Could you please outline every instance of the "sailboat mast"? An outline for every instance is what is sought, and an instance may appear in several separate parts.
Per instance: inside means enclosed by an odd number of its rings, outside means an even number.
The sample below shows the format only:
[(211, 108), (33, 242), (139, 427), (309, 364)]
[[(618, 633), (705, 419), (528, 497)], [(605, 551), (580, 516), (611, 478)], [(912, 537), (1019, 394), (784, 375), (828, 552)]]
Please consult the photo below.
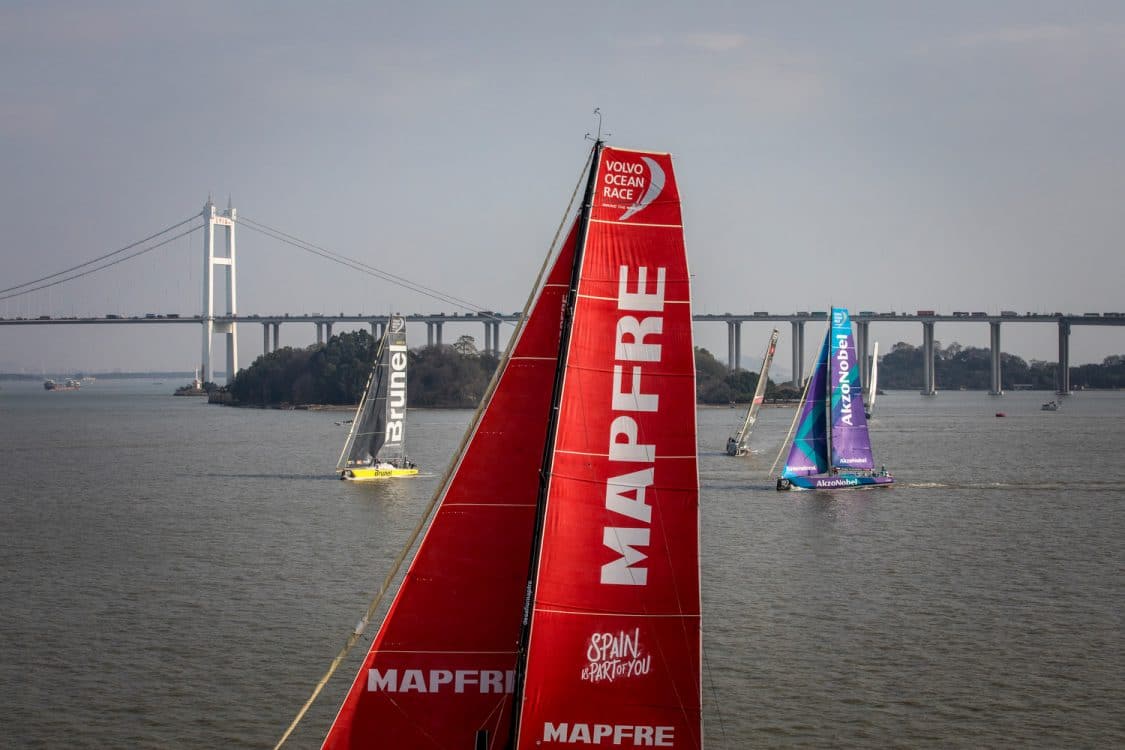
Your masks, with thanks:
[(573, 318), (578, 296), (578, 288), (586, 245), (601, 153), (604, 143), (600, 139), (595, 141), (592, 151), (587, 183), (578, 218), (575, 254), (565, 303), (546, 440), (541, 465), (537, 498), (535, 524), (532, 540), (515, 675), (511, 729), (509, 733), (509, 748), (516, 748), (523, 701), (531, 620), (546, 512), (546, 505), (557, 431), (562, 388), (571, 337)]
[(825, 388), (824, 399), (826, 434), (826, 456), (828, 463), (828, 472), (831, 473), (834, 466), (833, 461), (833, 448), (832, 394), (834, 386), (831, 367), (833, 360), (835, 346), (832, 335), (833, 321), (832, 317), (836, 308), (832, 307), (829, 313), (829, 327), (826, 333), (826, 340), (828, 357), (825, 372)]

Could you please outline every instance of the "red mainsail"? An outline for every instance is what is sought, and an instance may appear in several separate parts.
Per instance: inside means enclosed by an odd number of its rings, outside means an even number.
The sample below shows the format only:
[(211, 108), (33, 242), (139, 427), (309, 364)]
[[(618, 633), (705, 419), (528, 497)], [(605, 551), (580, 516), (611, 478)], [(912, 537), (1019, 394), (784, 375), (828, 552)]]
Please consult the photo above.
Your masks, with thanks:
[(581, 258), (578, 294), (571, 325), (552, 456), (517, 737), (518, 748), (537, 749), (589, 745), (694, 748), (701, 747), (699, 536), (694, 363), (690, 294), (678, 192), (669, 155), (605, 148), (597, 161), (592, 208)]
[[(689, 284), (677, 187), (669, 155), (603, 147), (598, 143), (581, 215), (544, 283), (494, 390), (452, 474), (404, 580), (325, 741), (325, 747), (441, 748), (541, 749), (578, 745), (692, 748), (701, 747), (699, 535), (694, 362)], [(529, 622), (523, 621), (527, 592), (533, 592)]]
[(473, 748), (477, 731), (487, 730), (490, 748), (504, 748), (510, 731), (512, 695), (534, 527), (538, 489), (558, 355), (563, 306), (573, 266), (575, 233), (572, 229), (533, 306), (494, 391), (455, 470), (414, 559), (324, 743), (324, 748)]

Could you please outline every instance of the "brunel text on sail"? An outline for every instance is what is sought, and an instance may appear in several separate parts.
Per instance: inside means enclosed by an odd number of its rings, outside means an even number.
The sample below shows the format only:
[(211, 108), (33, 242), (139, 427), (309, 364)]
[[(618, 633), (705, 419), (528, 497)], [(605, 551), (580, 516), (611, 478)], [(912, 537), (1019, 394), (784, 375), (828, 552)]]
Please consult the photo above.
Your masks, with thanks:
[(406, 381), (407, 347), (403, 345), (390, 345), (390, 370), (388, 390), (388, 400), (391, 408), (385, 432), (385, 440), (389, 443), (402, 442), (406, 403)]

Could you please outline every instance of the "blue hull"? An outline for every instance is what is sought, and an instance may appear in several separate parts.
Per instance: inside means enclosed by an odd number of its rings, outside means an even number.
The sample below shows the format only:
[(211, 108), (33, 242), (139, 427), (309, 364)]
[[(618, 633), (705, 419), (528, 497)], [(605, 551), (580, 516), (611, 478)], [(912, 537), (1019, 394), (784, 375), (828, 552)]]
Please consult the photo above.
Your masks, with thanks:
[(828, 490), (861, 489), (890, 486), (896, 481), (893, 476), (885, 475), (865, 476), (867, 475), (838, 474), (840, 475), (804, 476), (778, 479), (776, 490), (783, 491)]

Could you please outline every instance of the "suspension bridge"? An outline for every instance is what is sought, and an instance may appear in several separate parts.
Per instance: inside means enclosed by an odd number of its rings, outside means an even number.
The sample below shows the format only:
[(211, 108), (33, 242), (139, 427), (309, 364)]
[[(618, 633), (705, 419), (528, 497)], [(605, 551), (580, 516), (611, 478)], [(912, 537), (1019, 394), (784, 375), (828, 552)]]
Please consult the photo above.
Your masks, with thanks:
[[(201, 327), (200, 369), (203, 380), (213, 380), (214, 337), (225, 343), (225, 371), (228, 382), (237, 371), (239, 329), (255, 324), (262, 326), (262, 353), (278, 349), (282, 324), (310, 324), (315, 327), (317, 344), (325, 342), (338, 324), (368, 324), (374, 337), (381, 337), (390, 315), (329, 315), (297, 312), (240, 314), (238, 310), (236, 228), (243, 227), (355, 271), (424, 295), (456, 310), (449, 312), (405, 314), (408, 323), (425, 324), (427, 345), (443, 345), (443, 326), (448, 323), (474, 323), (484, 327), (484, 351), (496, 354), (501, 349), (500, 325), (518, 322), (520, 313), (499, 313), (307, 241), (242, 215), (231, 205), (221, 211), (209, 197), (201, 212), (126, 246), (55, 273), (0, 290), (0, 301), (13, 300), (98, 273), (200, 232), (203, 237), (202, 308), (200, 313), (151, 312), (135, 315), (110, 313), (100, 316), (42, 314), (0, 317), (0, 327), (18, 326), (127, 325), (193, 325)], [(871, 325), (920, 323), (923, 343), (923, 394), (936, 394), (934, 330), (938, 323), (974, 323), (989, 326), (991, 362), (991, 394), (1002, 394), (1000, 334), (1002, 324), (1052, 325), (1058, 330), (1058, 393), (1070, 393), (1069, 339), (1074, 326), (1125, 326), (1125, 312), (1056, 313), (957, 311), (945, 314), (923, 309), (912, 313), (861, 311), (853, 313), (863, 386), (869, 385)], [(792, 348), (792, 382), (797, 385), (804, 381), (805, 324), (829, 320), (827, 311), (799, 311), (791, 313), (754, 312), (741, 314), (694, 314), (695, 322), (727, 325), (727, 367), (733, 371), (742, 360), (742, 324), (747, 323), (790, 323)]]

